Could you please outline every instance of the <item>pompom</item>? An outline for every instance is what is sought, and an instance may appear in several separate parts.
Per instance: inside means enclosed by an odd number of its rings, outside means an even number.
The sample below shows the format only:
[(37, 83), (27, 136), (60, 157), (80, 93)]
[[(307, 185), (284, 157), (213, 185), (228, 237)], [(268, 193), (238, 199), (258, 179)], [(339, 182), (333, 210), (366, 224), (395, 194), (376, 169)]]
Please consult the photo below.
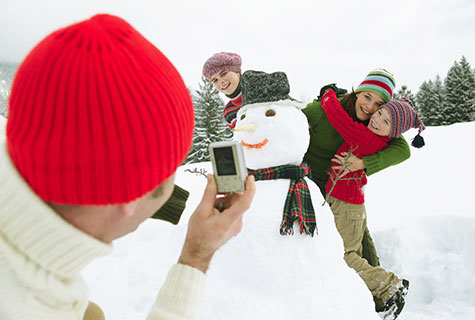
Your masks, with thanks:
[(413, 139), (411, 145), (417, 148), (420, 148), (424, 146), (425, 144), (423, 137), (419, 134), (417, 134)]

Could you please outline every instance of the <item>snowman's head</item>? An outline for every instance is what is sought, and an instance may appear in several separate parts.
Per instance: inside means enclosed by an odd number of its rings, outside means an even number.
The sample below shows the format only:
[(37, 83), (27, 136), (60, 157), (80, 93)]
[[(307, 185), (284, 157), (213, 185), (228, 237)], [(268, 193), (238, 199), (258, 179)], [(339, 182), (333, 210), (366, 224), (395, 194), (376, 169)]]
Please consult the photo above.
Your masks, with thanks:
[(307, 120), (300, 108), (296, 107), (293, 102), (288, 100), (265, 103), (255, 104), (251, 106), (242, 108), (238, 113), (236, 126), (234, 129), (234, 139), (242, 142), (247, 167), (253, 170), (275, 166), (288, 164), (299, 165), (302, 161), (308, 147), (310, 138), (308, 124)]

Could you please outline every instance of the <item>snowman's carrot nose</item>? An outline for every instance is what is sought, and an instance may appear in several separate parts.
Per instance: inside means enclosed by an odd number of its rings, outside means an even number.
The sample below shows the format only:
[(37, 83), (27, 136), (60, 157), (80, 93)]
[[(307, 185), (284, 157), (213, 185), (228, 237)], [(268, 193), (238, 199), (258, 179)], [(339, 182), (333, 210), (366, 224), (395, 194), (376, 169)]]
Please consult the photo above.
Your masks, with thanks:
[(254, 132), (256, 127), (256, 124), (251, 122), (252, 123), (250, 123), (233, 128), (232, 131), (236, 132), (239, 131), (250, 132)]

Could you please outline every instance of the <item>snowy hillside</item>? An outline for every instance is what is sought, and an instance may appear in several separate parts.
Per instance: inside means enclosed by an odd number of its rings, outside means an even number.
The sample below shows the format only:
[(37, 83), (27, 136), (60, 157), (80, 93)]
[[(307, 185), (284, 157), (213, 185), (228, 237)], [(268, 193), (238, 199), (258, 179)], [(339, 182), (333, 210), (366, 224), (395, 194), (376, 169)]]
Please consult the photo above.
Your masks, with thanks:
[[(373, 236), (383, 266), (401, 276), (410, 280), (411, 284), (405, 308), (399, 319), (421, 320), (472, 319), (475, 314), (475, 213), (471, 201), (475, 195), (475, 173), (470, 164), (475, 155), (475, 150), (466, 142), (475, 136), (475, 122), (442, 127), (429, 127), (423, 134), (427, 145), (421, 149), (411, 148), (412, 154), (408, 161), (370, 177), (366, 188), (368, 219), (368, 226)], [(108, 319), (144, 319), (153, 302), (170, 266), (177, 261), (185, 234), (187, 220), (201, 197), (205, 182), (204, 177), (189, 173), (185, 169), (204, 168), (210, 171), (210, 163), (179, 167), (176, 183), (191, 192), (187, 207), (178, 226), (152, 220), (147, 221), (135, 232), (115, 242), (115, 249), (112, 255), (100, 259), (89, 265), (83, 274), (90, 287), (91, 300), (97, 302), (104, 310)], [(309, 319), (326, 319), (317, 313), (310, 313)], [(316, 297), (325, 295), (328, 288), (321, 288), (321, 292), (313, 293)], [(343, 305), (349, 309), (358, 307), (346, 300)], [(316, 207), (317, 212), (331, 212), (326, 208)], [(414, 130), (405, 135), (408, 140), (414, 136)], [(218, 316), (221, 310), (214, 310)], [(234, 318), (240, 319), (238, 312)]]

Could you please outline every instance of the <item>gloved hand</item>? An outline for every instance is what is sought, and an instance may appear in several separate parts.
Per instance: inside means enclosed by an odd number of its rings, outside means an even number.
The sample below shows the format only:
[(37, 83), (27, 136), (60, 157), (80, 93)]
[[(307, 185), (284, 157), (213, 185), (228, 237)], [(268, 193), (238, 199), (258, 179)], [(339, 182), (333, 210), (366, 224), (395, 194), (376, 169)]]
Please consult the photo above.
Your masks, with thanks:
[(320, 91), (320, 95), (319, 95), (317, 100), (320, 101), (321, 101), (321, 99), (327, 90), (332, 90), (336, 93), (337, 97), (342, 97), (345, 93), (346, 95), (347, 91), (346, 89), (338, 88), (336, 85), (336, 83), (331, 83), (333, 84), (329, 84), (322, 87)]

